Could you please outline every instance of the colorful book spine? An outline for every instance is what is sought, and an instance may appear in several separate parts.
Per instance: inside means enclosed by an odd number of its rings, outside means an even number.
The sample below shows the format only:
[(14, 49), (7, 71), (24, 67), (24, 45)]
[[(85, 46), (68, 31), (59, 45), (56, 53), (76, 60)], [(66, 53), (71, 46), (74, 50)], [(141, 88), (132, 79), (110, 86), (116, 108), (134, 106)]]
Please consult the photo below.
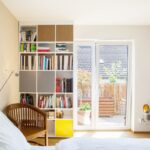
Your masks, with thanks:
[(49, 96), (39, 96), (38, 103), (38, 107), (41, 108), (54, 108), (55, 106), (54, 99), (55, 101), (54, 96), (55, 95), (51, 95)]

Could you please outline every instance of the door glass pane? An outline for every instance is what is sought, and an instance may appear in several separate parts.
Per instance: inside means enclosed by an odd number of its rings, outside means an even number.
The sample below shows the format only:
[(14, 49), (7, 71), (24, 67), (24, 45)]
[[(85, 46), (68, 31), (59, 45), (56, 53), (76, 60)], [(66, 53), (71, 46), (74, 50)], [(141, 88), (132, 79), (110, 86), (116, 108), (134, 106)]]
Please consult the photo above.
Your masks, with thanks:
[(99, 60), (98, 59), (99, 79), (99, 91), (98, 110), (97, 125), (102, 126), (106, 125), (114, 127), (115, 126), (125, 126), (126, 124), (126, 114), (127, 94), (127, 90), (128, 70), (128, 46), (126, 45), (100, 45), (96, 48), (98, 48)]
[(90, 126), (91, 124), (91, 108), (92, 102), (91, 104), (92, 99), (91, 95), (92, 85), (92, 47), (90, 46), (78, 46), (77, 51), (77, 87), (77, 100), (78, 98), (77, 105), (78, 109), (77, 116), (77, 122), (78, 126)]

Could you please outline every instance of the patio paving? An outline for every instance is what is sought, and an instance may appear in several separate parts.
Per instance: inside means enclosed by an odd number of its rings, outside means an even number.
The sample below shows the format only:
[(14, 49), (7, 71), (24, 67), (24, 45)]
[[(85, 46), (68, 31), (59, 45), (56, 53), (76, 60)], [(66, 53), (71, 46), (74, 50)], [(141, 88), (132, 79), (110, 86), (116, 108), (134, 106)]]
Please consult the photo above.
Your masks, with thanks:
[(106, 117), (99, 117), (97, 122), (99, 125), (103, 125), (116, 126), (123, 126), (125, 124), (125, 120), (124, 117), (126, 116), (122, 115), (114, 115), (116, 116)]

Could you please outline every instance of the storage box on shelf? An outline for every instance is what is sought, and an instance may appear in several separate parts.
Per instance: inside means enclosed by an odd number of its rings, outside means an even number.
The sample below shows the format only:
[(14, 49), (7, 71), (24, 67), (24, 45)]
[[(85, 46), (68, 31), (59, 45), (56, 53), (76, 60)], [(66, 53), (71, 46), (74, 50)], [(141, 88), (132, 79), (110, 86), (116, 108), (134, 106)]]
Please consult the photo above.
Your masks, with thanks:
[(19, 41), (20, 61), (20, 96), (20, 102), (24, 104), (27, 103), (31, 104), (46, 112), (48, 117), (48, 132), (50, 137), (69, 137), (73, 135), (73, 25), (40, 25), (34, 26), (20, 25)]

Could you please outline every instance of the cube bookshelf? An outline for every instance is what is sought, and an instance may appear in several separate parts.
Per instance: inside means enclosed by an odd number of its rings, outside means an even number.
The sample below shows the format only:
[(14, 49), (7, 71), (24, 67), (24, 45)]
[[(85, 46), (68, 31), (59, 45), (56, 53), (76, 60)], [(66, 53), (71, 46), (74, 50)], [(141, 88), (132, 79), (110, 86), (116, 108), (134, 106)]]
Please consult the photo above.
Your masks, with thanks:
[(73, 47), (73, 25), (20, 25), (19, 34), (20, 72), (19, 85), (20, 83), (20, 103), (28, 103), (46, 112), (48, 117), (48, 129), (49, 137), (68, 137), (73, 136), (73, 58), (74, 54)]

